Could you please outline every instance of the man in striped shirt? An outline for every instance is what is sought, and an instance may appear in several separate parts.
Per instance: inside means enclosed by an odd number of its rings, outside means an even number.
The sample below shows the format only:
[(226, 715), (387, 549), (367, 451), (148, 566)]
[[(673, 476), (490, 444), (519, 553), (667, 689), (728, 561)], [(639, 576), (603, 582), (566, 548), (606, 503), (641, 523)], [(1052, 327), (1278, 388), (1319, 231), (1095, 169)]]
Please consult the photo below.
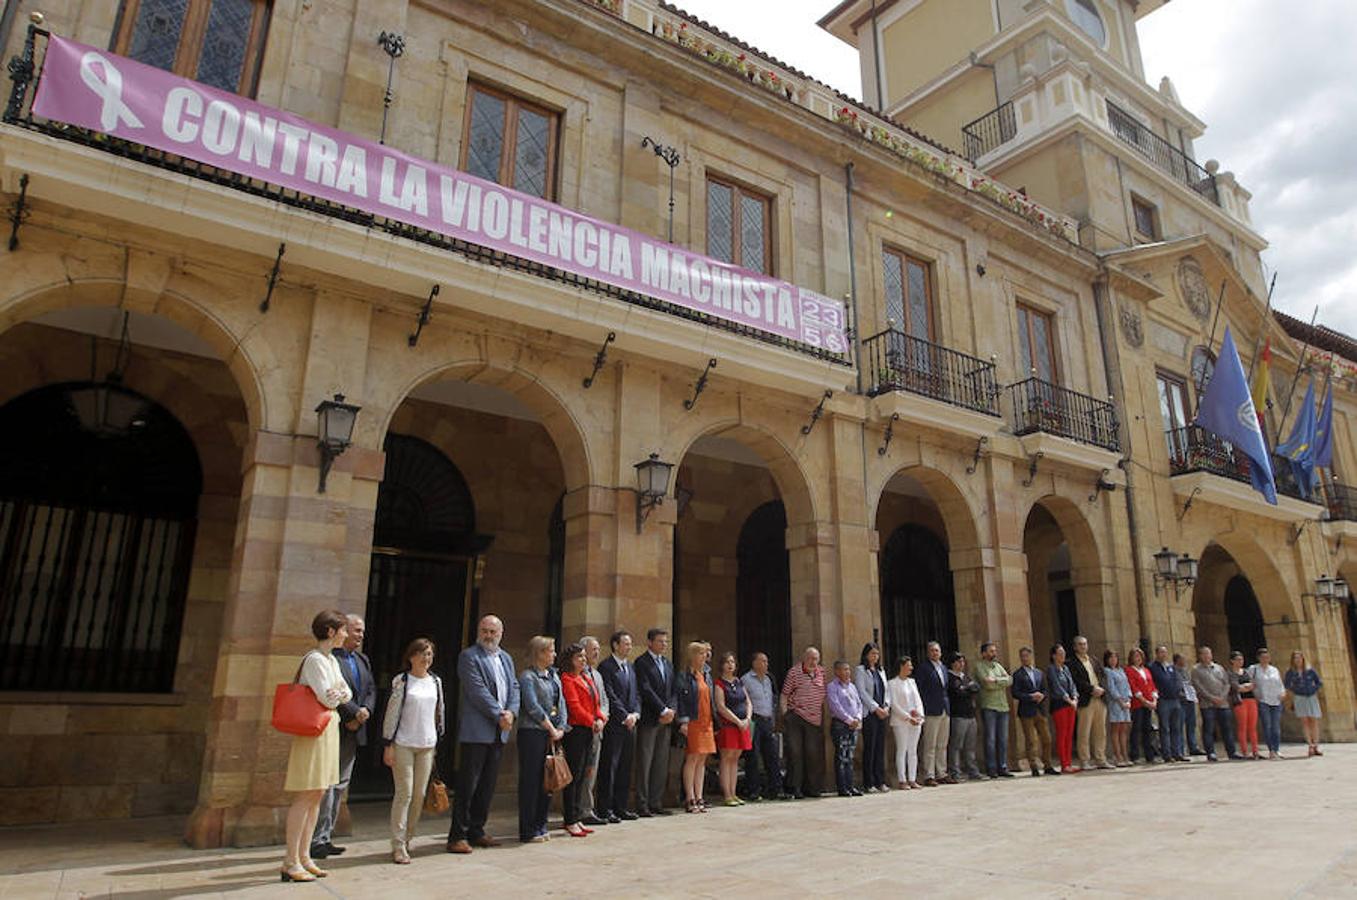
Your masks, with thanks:
[(784, 735), (786, 739), (789, 771), (787, 789), (797, 800), (805, 797), (816, 798), (820, 797), (825, 765), (824, 758), (823, 713), (826, 696), (825, 671), (820, 665), (820, 653), (815, 647), (808, 647), (803, 653), (800, 662), (789, 670), (781, 690), (780, 703), (784, 716)]

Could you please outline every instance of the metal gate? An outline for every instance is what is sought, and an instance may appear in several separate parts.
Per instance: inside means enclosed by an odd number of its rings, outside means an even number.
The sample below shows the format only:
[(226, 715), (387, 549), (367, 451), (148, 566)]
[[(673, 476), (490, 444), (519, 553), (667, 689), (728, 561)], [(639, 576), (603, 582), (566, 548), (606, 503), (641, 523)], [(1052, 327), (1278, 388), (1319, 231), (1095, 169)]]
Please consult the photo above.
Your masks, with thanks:
[(737, 587), (736, 626), (738, 666), (748, 666), (753, 653), (760, 650), (769, 656), (770, 670), (780, 680), (791, 667), (794, 657), (791, 622), (789, 554), (786, 548), (787, 521), (783, 502), (776, 500), (765, 503), (750, 514), (741, 530), (737, 547)]
[(883, 626), (883, 649), (887, 671), (893, 672), (899, 655), (910, 655), (917, 666), (925, 657), (927, 641), (936, 640), (942, 645), (944, 655), (956, 649), (958, 642), (952, 577), (946, 544), (930, 530), (921, 526), (909, 524), (897, 527), (880, 554), (881, 611)]

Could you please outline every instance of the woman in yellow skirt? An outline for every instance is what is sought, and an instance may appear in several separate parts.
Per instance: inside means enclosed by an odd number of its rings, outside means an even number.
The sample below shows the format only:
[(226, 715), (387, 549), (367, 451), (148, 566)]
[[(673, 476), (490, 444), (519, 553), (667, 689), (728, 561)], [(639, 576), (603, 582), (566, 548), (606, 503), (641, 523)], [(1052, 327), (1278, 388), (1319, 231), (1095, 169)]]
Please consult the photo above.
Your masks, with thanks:
[[(326, 790), (339, 782), (339, 747), (338, 714), (331, 712), (326, 730), (314, 738), (293, 735), (284, 789), (296, 795), (287, 815), (286, 834), (286, 852), (281, 880), (297, 882), (311, 881), (329, 874), (317, 866), (309, 856), (310, 838), (315, 828), (319, 805)], [(335, 610), (327, 610), (317, 614), (312, 624), (312, 632), (317, 641), (315, 649), (307, 653), (301, 664), (298, 681), (310, 688), (320, 703), (331, 710), (351, 699), (351, 692), (331, 651), (343, 644), (347, 636), (345, 614)]]

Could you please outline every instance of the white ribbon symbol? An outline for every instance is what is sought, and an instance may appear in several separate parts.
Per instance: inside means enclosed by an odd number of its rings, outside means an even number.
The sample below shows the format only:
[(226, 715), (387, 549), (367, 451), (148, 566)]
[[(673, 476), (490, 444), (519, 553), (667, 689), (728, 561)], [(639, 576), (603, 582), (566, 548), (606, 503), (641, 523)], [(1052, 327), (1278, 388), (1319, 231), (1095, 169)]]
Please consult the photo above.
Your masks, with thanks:
[[(88, 51), (82, 56), (80, 64), (80, 75), (86, 86), (102, 100), (100, 123), (104, 132), (114, 132), (120, 121), (133, 128), (143, 128), (143, 123), (122, 100), (122, 78), (120, 72), (104, 57), (95, 51)], [(93, 67), (98, 62), (103, 70), (102, 78)]]

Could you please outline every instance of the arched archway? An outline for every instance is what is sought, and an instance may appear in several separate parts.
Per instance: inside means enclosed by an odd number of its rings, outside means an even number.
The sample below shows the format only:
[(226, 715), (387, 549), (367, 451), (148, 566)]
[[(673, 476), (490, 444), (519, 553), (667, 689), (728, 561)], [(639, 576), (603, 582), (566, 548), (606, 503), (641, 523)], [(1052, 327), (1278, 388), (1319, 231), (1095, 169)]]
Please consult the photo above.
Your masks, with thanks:
[(1259, 646), (1299, 646), (1303, 616), (1293, 602), (1279, 573), (1265, 552), (1250, 537), (1234, 534), (1218, 535), (1203, 549), (1198, 566), (1198, 577), (1191, 592), (1195, 645), (1211, 646), (1218, 661), (1224, 661), (1231, 650), (1240, 650), (1251, 663)]
[(1023, 551), (1026, 559), (1028, 591), (1033, 646), (1039, 659), (1045, 659), (1045, 649), (1058, 641), (1067, 645), (1078, 634), (1084, 634), (1094, 648), (1106, 646), (1116, 630), (1116, 609), (1110, 601), (1112, 592), (1106, 582), (1093, 529), (1081, 510), (1069, 499), (1054, 494), (1036, 500), (1028, 514), (1023, 531)]
[(894, 530), (880, 552), (880, 584), (882, 627), (881, 643), (888, 670), (900, 655), (908, 654), (919, 664), (926, 656), (927, 642), (937, 640), (949, 653), (959, 647), (952, 574), (947, 565), (947, 547), (934, 531), (919, 524), (902, 524)]
[(795, 655), (792, 645), (790, 597), (791, 593), (789, 554), (786, 548), (786, 514), (781, 500), (771, 500), (756, 508), (746, 519), (741, 528), (737, 545), (736, 606), (736, 650), (738, 660), (750, 660), (755, 651), (767, 652), (772, 672), (779, 673), (789, 670)]
[(1243, 575), (1235, 575), (1226, 583), (1223, 606), (1230, 651), (1238, 650), (1244, 653), (1246, 660), (1253, 662), (1260, 648), (1267, 646), (1264, 621), (1261, 610), (1251, 584)]

